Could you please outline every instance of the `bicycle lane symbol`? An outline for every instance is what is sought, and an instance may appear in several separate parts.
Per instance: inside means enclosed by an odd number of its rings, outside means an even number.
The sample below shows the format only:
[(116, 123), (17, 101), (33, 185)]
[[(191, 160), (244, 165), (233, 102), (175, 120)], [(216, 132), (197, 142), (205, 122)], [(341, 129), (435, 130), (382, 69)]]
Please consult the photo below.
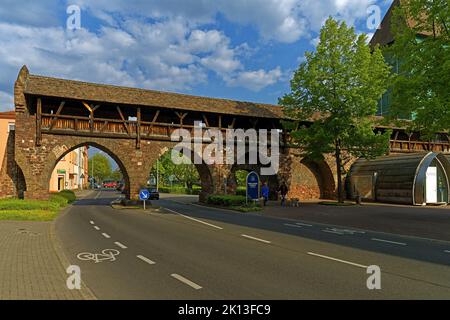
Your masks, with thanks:
[(96, 253), (84, 252), (77, 254), (77, 258), (80, 260), (85, 261), (94, 261), (95, 263), (99, 263), (104, 261), (108, 261), (112, 262), (116, 260), (116, 256), (120, 254), (119, 250), (113, 249), (105, 249), (100, 253)]

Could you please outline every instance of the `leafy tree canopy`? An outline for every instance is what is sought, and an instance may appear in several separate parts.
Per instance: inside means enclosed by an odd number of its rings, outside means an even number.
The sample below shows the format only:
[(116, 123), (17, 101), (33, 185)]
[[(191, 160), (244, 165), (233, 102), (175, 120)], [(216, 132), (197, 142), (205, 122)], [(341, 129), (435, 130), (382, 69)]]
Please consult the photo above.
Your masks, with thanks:
[(392, 20), (394, 39), (394, 44), (386, 49), (386, 55), (392, 57), (399, 67), (399, 73), (395, 76), (392, 91), (392, 105), (390, 111), (390, 119), (397, 119), (409, 115), (413, 122), (400, 122), (401, 125), (406, 125), (412, 130), (421, 132), (423, 136), (432, 139), (436, 132), (449, 132), (450, 126), (450, 2), (446, 0), (411, 0), (402, 1), (402, 5), (397, 7), (394, 11)]
[[(387, 88), (389, 73), (389, 66), (385, 63), (381, 51), (377, 48), (372, 52), (367, 43), (366, 35), (356, 35), (354, 28), (348, 27), (345, 22), (339, 22), (330, 17), (326, 22), (320, 33), (320, 40), (315, 52), (306, 52), (306, 61), (300, 65), (291, 82), (291, 92), (280, 99), (280, 104), (284, 106), (288, 116), (299, 121), (289, 123), (293, 139), (304, 151), (305, 156), (317, 159), (323, 158), (323, 154), (331, 153), (335, 154), (338, 173), (338, 190), (339, 200), (343, 201), (342, 180), (342, 151), (355, 156), (371, 158), (388, 152), (390, 132), (380, 133), (374, 133), (373, 115), (375, 115), (378, 101)], [(299, 126), (300, 121), (312, 120), (312, 125)]]

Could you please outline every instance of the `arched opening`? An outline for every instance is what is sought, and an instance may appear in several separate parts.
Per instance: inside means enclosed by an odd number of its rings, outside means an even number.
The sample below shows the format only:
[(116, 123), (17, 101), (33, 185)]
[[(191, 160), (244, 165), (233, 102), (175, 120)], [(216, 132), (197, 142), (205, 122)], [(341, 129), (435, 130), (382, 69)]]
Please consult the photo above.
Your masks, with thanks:
[(199, 201), (204, 201), (209, 194), (213, 193), (213, 184), (211, 172), (207, 165), (203, 161), (200, 165), (193, 162), (193, 154), (191, 151), (191, 158), (189, 158), (180, 154), (178, 160), (173, 159), (172, 150), (168, 150), (155, 162), (151, 169), (149, 174), (148, 187), (154, 189), (160, 193), (178, 194), (195, 195), (199, 196)]
[(266, 183), (269, 188), (269, 200), (277, 200), (278, 198), (279, 181), (276, 175), (272, 175), (268, 176), (264, 175), (261, 175), (261, 166), (257, 165), (235, 164), (231, 169), (230, 175), (228, 178), (228, 186), (230, 193), (234, 193), (238, 195), (246, 195), (246, 177), (251, 171), (255, 171), (260, 177), (261, 184)]
[(70, 147), (60, 156), (55, 161), (48, 177), (48, 187), (50, 193), (58, 192), (64, 190), (78, 190), (95, 189), (121, 191), (129, 198), (129, 177), (126, 168), (120, 160), (112, 151), (105, 147), (96, 143), (86, 142)]
[(331, 170), (327, 163), (323, 160), (314, 160), (307, 158), (303, 158), (301, 161), (293, 163), (291, 170), (291, 177), (289, 195), (291, 197), (296, 197), (302, 200), (325, 199), (335, 198), (335, 184), (333, 175)]

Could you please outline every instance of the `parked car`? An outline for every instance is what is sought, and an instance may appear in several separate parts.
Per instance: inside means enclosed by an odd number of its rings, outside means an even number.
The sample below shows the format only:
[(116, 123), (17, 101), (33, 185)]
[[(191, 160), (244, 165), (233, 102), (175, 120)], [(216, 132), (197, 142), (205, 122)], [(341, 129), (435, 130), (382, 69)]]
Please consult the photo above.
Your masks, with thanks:
[(149, 194), (149, 199), (152, 200), (159, 200), (160, 196), (159, 197), (159, 193), (156, 188), (148, 188)]
[(107, 181), (103, 183), (103, 187), (106, 188), (113, 188), (113, 189), (117, 188), (117, 182), (115, 181)]

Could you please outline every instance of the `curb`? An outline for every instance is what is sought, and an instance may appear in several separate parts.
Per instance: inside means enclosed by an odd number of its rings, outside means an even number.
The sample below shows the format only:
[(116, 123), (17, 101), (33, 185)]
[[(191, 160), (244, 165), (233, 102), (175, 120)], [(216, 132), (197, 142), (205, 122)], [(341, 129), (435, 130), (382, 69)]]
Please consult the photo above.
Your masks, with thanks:
[[(57, 217), (56, 219), (51, 222), (50, 228), (49, 232), (53, 247), (55, 251), (59, 261), (65, 271), (67, 267), (71, 265), (64, 252), (60, 243), (60, 241), (56, 233), (56, 221), (63, 216), (69, 212), (73, 205), (69, 205), (69, 206), (63, 209)], [(97, 300), (96, 296), (93, 293), (85, 283), (81, 279), (81, 289), (79, 291), (84, 300)]]

